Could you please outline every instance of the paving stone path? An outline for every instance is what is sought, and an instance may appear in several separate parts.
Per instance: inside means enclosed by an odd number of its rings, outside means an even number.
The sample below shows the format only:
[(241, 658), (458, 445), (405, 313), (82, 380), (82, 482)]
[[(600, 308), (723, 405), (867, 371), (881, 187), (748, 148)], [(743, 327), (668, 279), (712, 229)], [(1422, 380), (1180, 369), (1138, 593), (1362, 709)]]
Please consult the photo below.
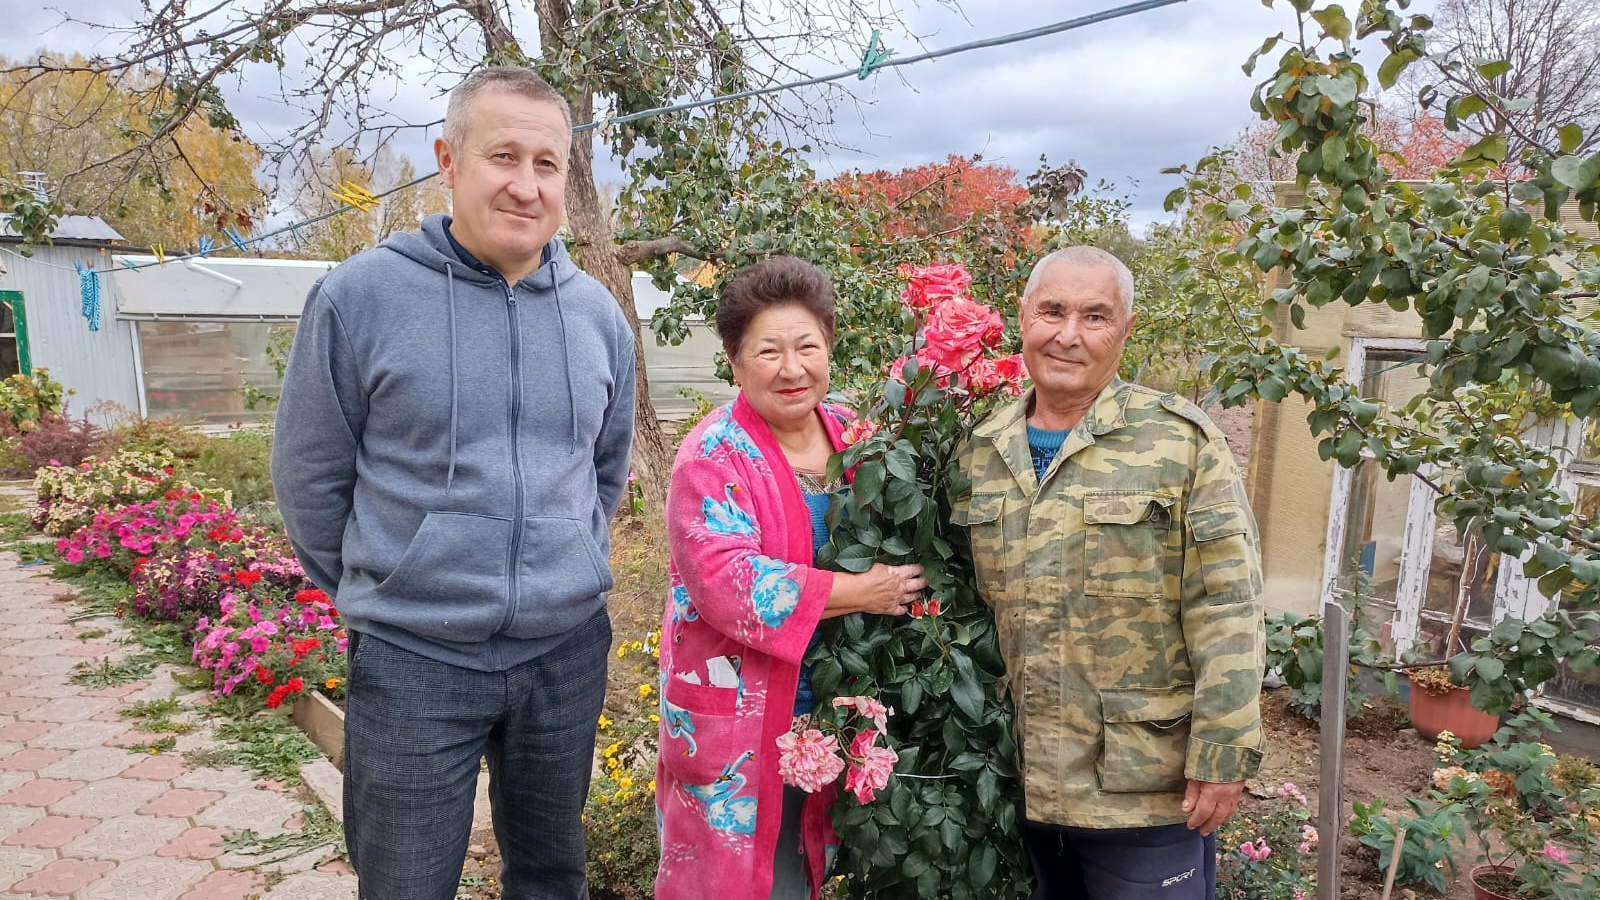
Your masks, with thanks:
[[(86, 900), (354, 900), (356, 880), (342, 861), (326, 862), (326, 846), (280, 860), (225, 848), (223, 838), (249, 829), (262, 839), (300, 829), (307, 796), (237, 767), (204, 767), (187, 763), (183, 753), (216, 745), (215, 724), (197, 716), (194, 731), (177, 737), (176, 749), (156, 754), (127, 749), (162, 737), (139, 732), (118, 710), (133, 702), (173, 697), (186, 704), (204, 703), (206, 692), (186, 689), (173, 680), (174, 668), (159, 666), (148, 679), (101, 689), (73, 684), (69, 678), (78, 662), (108, 658), (114, 662), (133, 653), (120, 622), (105, 618), (77, 620), (70, 587), (49, 579), (46, 566), (20, 566), (16, 555), (0, 552), (0, 900), (46, 897)], [(308, 766), (307, 781), (324, 785), (338, 776), (324, 759)]]

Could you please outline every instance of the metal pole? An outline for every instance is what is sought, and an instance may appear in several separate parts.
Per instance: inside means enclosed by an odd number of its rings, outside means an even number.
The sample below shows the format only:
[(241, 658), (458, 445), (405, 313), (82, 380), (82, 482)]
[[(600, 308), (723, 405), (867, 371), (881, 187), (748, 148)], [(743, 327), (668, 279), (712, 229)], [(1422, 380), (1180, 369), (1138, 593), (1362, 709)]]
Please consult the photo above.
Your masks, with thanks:
[(1349, 663), (1349, 624), (1347, 611), (1335, 601), (1325, 601), (1322, 612), (1324, 654), (1321, 703), (1320, 768), (1318, 824), (1319, 837), (1317, 894), (1318, 900), (1339, 900), (1339, 865), (1343, 810), (1343, 754), (1345, 730), (1345, 712)]

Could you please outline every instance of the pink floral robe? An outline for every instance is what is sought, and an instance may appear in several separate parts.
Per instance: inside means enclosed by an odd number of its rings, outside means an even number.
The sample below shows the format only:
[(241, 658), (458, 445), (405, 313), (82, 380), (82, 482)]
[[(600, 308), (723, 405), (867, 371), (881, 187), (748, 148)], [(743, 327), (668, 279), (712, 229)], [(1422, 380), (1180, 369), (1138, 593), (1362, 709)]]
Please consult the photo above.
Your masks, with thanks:
[[(772, 862), (781, 824), (783, 785), (777, 771), (777, 738), (790, 730), (800, 665), (832, 587), (834, 573), (814, 568), (810, 516), (792, 470), (766, 423), (743, 396), (709, 414), (683, 441), (675, 462), (667, 505), (671, 566), (671, 598), (664, 615), (660, 648), (660, 748), (656, 792), (661, 858), (655, 889), (658, 900), (767, 900), (773, 881)], [(827, 813), (837, 791), (832, 786), (808, 798), (802, 818), (802, 834), (814, 897), (837, 841)], [(850, 414), (827, 406), (821, 417), (834, 448), (842, 448), (840, 419)], [(737, 672), (737, 686), (714, 687), (714, 667), (727, 671), (718, 658), (725, 658)]]

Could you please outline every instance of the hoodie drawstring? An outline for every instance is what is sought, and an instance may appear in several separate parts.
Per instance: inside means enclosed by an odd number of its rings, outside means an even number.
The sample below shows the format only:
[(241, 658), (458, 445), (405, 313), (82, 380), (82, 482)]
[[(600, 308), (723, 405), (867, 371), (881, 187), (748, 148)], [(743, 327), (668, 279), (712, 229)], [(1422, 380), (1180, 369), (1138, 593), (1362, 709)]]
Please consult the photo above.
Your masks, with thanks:
[(558, 274), (554, 265), (551, 266), (551, 281), (560, 334), (563, 357), (563, 366), (568, 394), (570, 415), (569, 448), (569, 455), (576, 455), (576, 439), (578, 426), (576, 412), (577, 403), (573, 383), (571, 367), (570, 352), (561, 304)]
[(456, 335), (456, 301), (454, 290), (453, 266), (446, 261), (448, 306), (447, 315), (447, 325), (449, 333), (449, 362), (450, 406), (449, 451), (446, 487), (446, 497), (452, 488), (457, 453), (458, 401)]

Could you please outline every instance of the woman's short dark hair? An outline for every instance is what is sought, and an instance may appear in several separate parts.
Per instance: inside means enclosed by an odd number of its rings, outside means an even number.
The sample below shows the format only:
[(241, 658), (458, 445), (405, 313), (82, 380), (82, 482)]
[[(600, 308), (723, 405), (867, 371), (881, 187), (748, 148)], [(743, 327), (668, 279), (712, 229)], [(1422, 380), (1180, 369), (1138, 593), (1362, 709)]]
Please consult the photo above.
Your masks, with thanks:
[(716, 327), (729, 358), (736, 357), (750, 324), (760, 313), (775, 307), (795, 306), (810, 312), (817, 320), (830, 347), (834, 339), (834, 290), (829, 276), (814, 265), (793, 257), (776, 257), (745, 268), (723, 287), (716, 314)]

